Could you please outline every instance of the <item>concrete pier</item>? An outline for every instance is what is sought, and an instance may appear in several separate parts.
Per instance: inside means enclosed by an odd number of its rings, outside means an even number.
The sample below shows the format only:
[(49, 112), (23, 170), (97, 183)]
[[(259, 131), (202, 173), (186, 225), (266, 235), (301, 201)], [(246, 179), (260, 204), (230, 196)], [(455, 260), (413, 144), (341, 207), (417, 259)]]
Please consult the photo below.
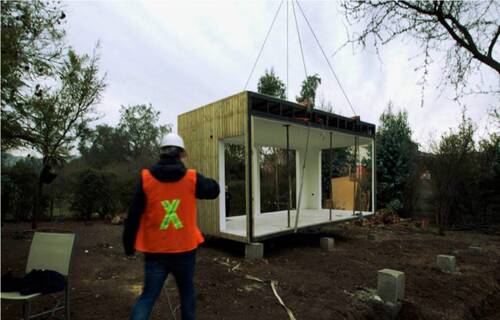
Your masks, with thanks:
[(378, 270), (377, 293), (384, 302), (389, 302), (395, 304), (404, 299), (405, 285), (405, 273), (396, 270), (386, 269)]

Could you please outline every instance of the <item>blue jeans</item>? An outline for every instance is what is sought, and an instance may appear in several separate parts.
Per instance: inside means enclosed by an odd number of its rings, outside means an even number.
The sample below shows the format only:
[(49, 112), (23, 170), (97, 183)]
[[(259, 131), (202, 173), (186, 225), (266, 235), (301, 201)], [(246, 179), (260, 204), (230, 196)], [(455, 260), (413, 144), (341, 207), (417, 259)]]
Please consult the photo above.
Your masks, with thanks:
[(162, 291), (165, 280), (170, 272), (174, 275), (180, 295), (182, 320), (189, 320), (195, 319), (195, 307), (196, 301), (194, 283), (195, 260), (196, 250), (187, 252), (170, 254), (145, 254), (145, 274), (143, 291), (133, 309), (130, 320), (139, 320), (148, 319), (155, 303)]

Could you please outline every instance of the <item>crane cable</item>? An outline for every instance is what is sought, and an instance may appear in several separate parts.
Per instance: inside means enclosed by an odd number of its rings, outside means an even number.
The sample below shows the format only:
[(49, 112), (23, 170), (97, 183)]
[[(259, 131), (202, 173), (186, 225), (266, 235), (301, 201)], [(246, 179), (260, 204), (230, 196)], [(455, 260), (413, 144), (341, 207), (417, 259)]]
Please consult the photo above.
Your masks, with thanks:
[(296, 28), (297, 33), (300, 47), (302, 60), (304, 69), (304, 72), (307, 80), (308, 75), (303, 48), (297, 19), (295, 8), (294, 1), (292, 1), (292, 9), (294, 17)]
[[(298, 6), (314, 38), (322, 53), (322, 54), (326, 61), (328, 66), (341, 90), (353, 113), (356, 117), (356, 112), (342, 85), (329, 60), (320, 42), (313, 29), (298, 0), (296, 0)], [(357, 154), (359, 137), (355, 135), (355, 163), (357, 163)], [(356, 186), (357, 176), (357, 170), (356, 168), (355, 173), (356, 178), (354, 184), (354, 197), (356, 202), (357, 194), (356, 196), (357, 190)], [(353, 207), (353, 215), (355, 211), (355, 204)]]
[[(302, 168), (297, 206), (296, 212), (294, 229), (294, 233), (297, 233), (298, 229), (299, 216), (300, 214), (302, 198), (305, 171), (306, 167), (306, 162), (308, 153), (310, 133), (310, 122), (308, 121), (305, 153), (304, 154), (304, 158)], [(305, 60), (302, 43), (296, 14), (295, 9), (294, 1), (292, 1), (292, 9), (294, 16), (295, 23), (298, 36), (302, 59), (305, 75), (307, 81), (308, 75)], [(309, 113), (311, 108), (309, 105), (307, 108), (307, 113)]]
[[(325, 53), (323, 48), (303, 10), (298, 0), (292, 0), (292, 9), (301, 52), (301, 56), (305, 75), (307, 80), (308, 76), (303, 47), (298, 24), (294, 2), (296, 2), (298, 7), (325, 59), (329, 68), (332, 73), (344, 96), (355, 116), (356, 114), (354, 108), (343, 87), (328, 58)], [(310, 130), (310, 121), (307, 122), (308, 127), (307, 132), (306, 144), (303, 163), (302, 167), (300, 187), (295, 220), (294, 232), (297, 233), (303, 189), (305, 169), (309, 146)], [(244, 90), (246, 90), (266, 43), (274, 25), (284, 0), (281, 0), (280, 4), (277, 9), (275, 14), (256, 59), (246, 82)], [(288, 52), (288, 0), (287, 3), (287, 11), (286, 40), (287, 56), (286, 54), (287, 86), (287, 99), (289, 99), (288, 94), (289, 91), (288, 86), (288, 71), (289, 67)], [(308, 105), (307, 110), (308, 114), (312, 109)]]
[(258, 61), (259, 60), (268, 38), (273, 27), (279, 12), (283, 4), (283, 0), (281, 0), (279, 7), (277, 9), (271, 24), (269, 28), (263, 43), (261, 47), (257, 57), (254, 63), (252, 68), (245, 85), (244, 90), (246, 90), (248, 86), (250, 80), (252, 76)]
[(298, 0), (296, 0), (297, 4), (297, 5), (309, 28), (325, 59), (329, 68), (338, 84), (345, 98), (354, 114), (355, 116), (356, 114), (355, 110), (342, 85), (329, 60), (326, 54), (325, 53), (323, 48), (306, 16)]
[(289, 3), (287, 0), (286, 5), (286, 99), (289, 100)]

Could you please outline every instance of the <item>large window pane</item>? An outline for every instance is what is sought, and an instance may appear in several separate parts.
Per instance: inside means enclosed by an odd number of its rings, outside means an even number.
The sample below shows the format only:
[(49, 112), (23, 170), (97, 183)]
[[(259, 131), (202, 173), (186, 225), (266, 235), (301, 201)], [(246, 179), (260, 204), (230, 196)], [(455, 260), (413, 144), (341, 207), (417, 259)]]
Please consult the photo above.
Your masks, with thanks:
[(360, 140), (360, 143), (358, 147), (357, 168), (357, 180), (358, 184), (356, 196), (356, 211), (372, 211), (372, 200), (373, 192), (372, 187), (373, 175), (373, 166), (372, 141), (366, 141)]
[[(291, 208), (295, 208), (295, 196), (296, 182), (295, 177), (296, 173), (295, 156), (295, 151), (290, 149), (289, 156), (289, 163), (287, 166), (287, 154), (286, 149), (271, 147), (259, 147), (259, 163), (260, 177), (261, 205), (261, 213), (278, 211), (283, 210), (287, 210), (290, 195), (288, 190), (291, 190)], [(289, 186), (288, 173), (290, 169), (291, 187)]]
[[(332, 155), (330, 158), (330, 149), (323, 149), (321, 165), (322, 169), (322, 207), (343, 210), (353, 210), (355, 201), (354, 197), (354, 193), (356, 181), (355, 170), (355, 147), (353, 146), (334, 148), (332, 150)], [(332, 177), (330, 182), (330, 167), (331, 165)]]
[(225, 173), (225, 191), (226, 217), (245, 215), (246, 213), (245, 198), (245, 149), (243, 145), (226, 143), (224, 147)]

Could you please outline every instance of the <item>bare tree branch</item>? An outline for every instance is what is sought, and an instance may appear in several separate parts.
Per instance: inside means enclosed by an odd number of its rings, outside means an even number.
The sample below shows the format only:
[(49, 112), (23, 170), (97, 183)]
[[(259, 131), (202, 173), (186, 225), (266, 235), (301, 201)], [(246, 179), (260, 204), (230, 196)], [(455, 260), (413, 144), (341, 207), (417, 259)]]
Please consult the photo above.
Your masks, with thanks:
[(492, 58), (493, 49), (496, 43), (498, 38), (500, 35), (500, 26), (499, 26), (489, 46), (487, 56), (488, 57), (492, 59), (493, 57)]
[[(479, 72), (482, 65), (500, 75), (500, 62), (493, 57), (495, 46), (500, 34), (500, 28), (497, 17), (500, 4), (494, 0), (488, 0), (479, 2), (461, 1), (413, 1), (409, 0), (391, 1), (363, 0), (344, 0), (341, 4), (348, 22), (351, 27), (351, 33), (346, 43), (358, 44), (364, 49), (371, 45), (378, 53), (380, 47), (398, 38), (407, 38), (417, 41), (421, 51), (416, 56), (422, 58), (424, 66), (415, 68), (421, 71), (423, 79), (421, 83), (426, 83), (426, 76), (428, 65), (438, 60), (431, 58), (431, 53), (444, 53), (445, 61), (442, 65), (442, 78), (438, 85), (442, 90), (450, 83), (456, 89), (457, 97), (461, 96), (465, 88), (471, 84), (467, 80), (474, 72)], [(356, 32), (354, 25), (358, 25), (361, 29)], [(499, 90), (493, 90), (492, 94), (496, 94)]]

